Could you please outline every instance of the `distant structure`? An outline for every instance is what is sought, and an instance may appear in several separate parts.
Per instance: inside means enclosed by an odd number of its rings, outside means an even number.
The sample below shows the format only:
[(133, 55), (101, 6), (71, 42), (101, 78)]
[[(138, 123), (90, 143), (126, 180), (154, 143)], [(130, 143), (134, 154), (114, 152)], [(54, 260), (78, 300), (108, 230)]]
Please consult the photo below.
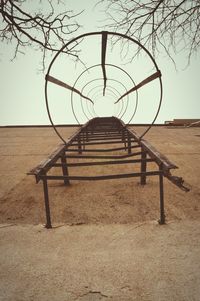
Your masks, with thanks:
[(200, 119), (173, 119), (173, 121), (165, 121), (165, 125), (170, 126), (177, 126), (192, 127), (199, 127), (200, 125)]

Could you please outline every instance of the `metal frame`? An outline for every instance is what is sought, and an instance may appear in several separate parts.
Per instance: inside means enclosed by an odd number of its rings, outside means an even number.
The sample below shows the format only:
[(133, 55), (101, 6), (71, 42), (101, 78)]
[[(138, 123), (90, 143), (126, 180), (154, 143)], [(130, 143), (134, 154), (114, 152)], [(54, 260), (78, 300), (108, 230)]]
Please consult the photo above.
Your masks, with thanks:
[[(80, 95), (84, 99), (93, 103), (93, 101), (84, 95), (81, 94), (79, 90), (75, 88), (76, 83), (79, 78), (82, 74), (78, 78), (75, 82), (73, 86), (65, 83), (53, 77), (50, 73), (52, 71), (52, 67), (59, 55), (66, 49), (70, 48), (69, 46), (75, 42), (79, 42), (83, 39), (90, 36), (101, 36), (101, 63), (100, 65), (102, 70), (103, 76), (103, 85), (102, 89), (103, 95), (105, 94), (106, 86), (108, 78), (106, 72), (106, 60), (107, 40), (109, 36), (114, 36), (120, 39), (125, 39), (125, 40), (135, 44), (144, 51), (144, 53), (148, 56), (154, 67), (156, 71), (150, 76), (146, 78), (135, 86), (126, 93), (119, 98), (115, 103), (117, 103), (129, 94), (133, 92), (137, 92), (138, 89), (156, 79), (159, 79), (160, 94), (158, 107), (152, 122), (147, 128), (141, 135), (140, 138), (143, 138), (148, 131), (149, 131), (156, 120), (158, 116), (161, 107), (162, 101), (163, 90), (161, 77), (161, 73), (156, 62), (154, 58), (148, 50), (138, 41), (130, 37), (120, 33), (104, 31), (99, 32), (91, 32), (83, 34), (73, 39), (63, 46), (56, 54), (52, 60), (47, 71), (46, 77), (45, 88), (45, 93), (46, 107), (49, 119), (56, 133), (63, 142), (66, 143), (65, 139), (62, 136), (54, 123), (50, 112), (48, 100), (48, 83), (51, 82), (69, 90), (71, 90), (72, 96), (74, 92), (75, 93)], [(77, 122), (79, 123), (78, 119), (76, 116), (73, 106), (73, 102), (71, 99), (71, 105), (74, 116)], [(133, 108), (133, 113), (131, 119), (128, 121), (131, 122), (133, 117), (135, 114), (137, 107), (137, 103), (135, 108)], [(84, 72), (95, 66), (87, 68)], [(120, 68), (114, 65), (113, 66)]]
[[(127, 72), (123, 69), (120, 67), (113, 64), (105, 64), (104, 62), (104, 69), (107, 67), (111, 67), (121, 71), (123, 75), (124, 73), (132, 84), (135, 89), (135, 87), (136, 85), (134, 81), (128, 72)], [(73, 85), (73, 89), (75, 89), (75, 87), (82, 76), (86, 73), (90, 71), (94, 68), (102, 67), (102, 65), (101, 64), (97, 64), (87, 68), (79, 74), (79, 75)], [(135, 90), (135, 105), (132, 109), (132, 115), (127, 124), (128, 124), (131, 122), (135, 115), (137, 110), (138, 104), (138, 92), (136, 88)], [(74, 117), (78, 124), (80, 124), (77, 114), (75, 112), (73, 100), (73, 96), (74, 94), (72, 89), (71, 98), (71, 106)], [(123, 113), (120, 117), (121, 120), (128, 108), (129, 100), (129, 94), (126, 88), (126, 96), (124, 96), (122, 100), (123, 101), (125, 97), (127, 97), (127, 104)], [(106, 79), (106, 90), (107, 88), (107, 80), (112, 81), (116, 81), (116, 79), (115, 79), (110, 78)], [(90, 80), (82, 89), (81, 92), (82, 94), (83, 90), (87, 84), (91, 82)], [(81, 103), (83, 109), (82, 101), (83, 103), (83, 99), (81, 97)], [(100, 78), (103, 80), (104, 84), (105, 82), (104, 78)], [(105, 93), (105, 89), (103, 87), (103, 93)], [(47, 94), (46, 96), (47, 101), (48, 103)], [(89, 102), (86, 102), (86, 106), (88, 103)], [(95, 78), (93, 81), (96, 80)], [(118, 117), (119, 119), (119, 116), (115, 116)], [(121, 85), (123, 84), (121, 83), (120, 83)], [(88, 98), (88, 93), (87, 96)], [(84, 114), (84, 109), (83, 112)]]
[[(162, 101), (162, 97), (163, 91), (162, 86), (161, 73), (151, 53), (141, 44), (138, 41), (120, 33), (103, 31), (104, 32), (92, 32), (81, 35), (73, 39), (61, 48), (54, 57), (50, 64), (46, 75), (45, 90), (45, 96), (47, 112), (51, 123), (56, 133), (63, 142), (45, 161), (27, 173), (35, 176), (37, 184), (41, 180), (43, 184), (46, 218), (46, 228), (52, 228), (50, 205), (49, 201), (48, 184), (49, 181), (63, 181), (64, 185), (69, 185), (71, 181), (94, 181), (136, 177), (140, 178), (140, 184), (145, 185), (149, 176), (157, 176), (159, 180), (160, 215), (159, 224), (165, 224), (164, 197), (163, 176), (174, 184), (185, 191), (189, 191), (183, 184), (183, 179), (172, 175), (170, 171), (178, 167), (160, 153), (143, 138), (154, 123), (159, 113)], [(86, 102), (86, 106), (88, 113), (93, 117), (87, 104), (94, 105), (93, 99), (89, 98), (92, 88), (86, 93), (85, 88), (90, 83), (100, 79), (102, 82), (102, 96), (110, 89), (108, 82), (116, 81), (115, 79), (107, 77), (107, 67), (112, 67), (118, 69), (127, 76), (132, 83), (132, 88), (128, 90), (124, 87), (126, 92), (122, 95), (116, 95), (118, 98), (115, 102), (118, 106), (121, 101), (122, 107), (117, 117), (99, 117), (93, 118), (85, 124), (69, 139), (64, 138), (60, 133), (54, 124), (50, 113), (48, 101), (48, 82), (53, 83), (71, 91), (71, 106), (75, 119), (79, 122), (74, 110), (73, 99), (73, 93), (80, 96), (82, 110), (87, 120), (88, 118), (84, 110), (82, 100)], [(83, 39), (90, 36), (100, 36), (101, 40), (101, 60), (98, 64), (88, 67), (78, 76), (73, 85), (70, 85), (56, 78), (51, 75), (52, 67), (58, 56), (74, 42), (78, 44)], [(127, 72), (121, 68), (115, 65), (106, 63), (107, 40), (109, 36), (116, 36), (120, 39), (124, 39), (135, 44), (142, 49), (152, 62), (154, 69), (154, 73), (146, 78), (142, 82), (136, 84)], [(156, 79), (158, 79), (160, 92), (158, 108), (152, 122), (143, 133), (139, 135), (125, 125), (121, 119), (128, 110), (129, 94), (134, 92), (136, 96), (135, 106), (131, 107), (131, 122), (136, 112), (138, 105), (138, 89)], [(84, 176), (71, 176), (69, 172), (69, 168), (89, 166), (120, 164), (140, 164), (140, 172), (135, 172), (119, 174)], [(81, 90), (77, 89), (77, 83), (82, 76), (91, 69), (101, 67), (102, 76), (89, 81), (83, 86)], [(52, 168), (59, 168), (61, 172), (60, 175), (48, 174)], [(150, 170), (148, 162), (154, 162), (157, 168), (156, 170)], [(110, 152), (123, 151), (123, 155), (106, 155)], [(82, 162), (69, 163), (70, 158), (82, 160)], [(119, 144), (119, 147), (109, 148), (111, 144)], [(98, 145), (104, 145), (104, 148), (94, 148)], [(90, 162), (83, 161), (84, 159), (94, 159)], [(127, 102), (124, 110), (123, 106), (123, 101)], [(92, 107), (94, 115), (95, 114), (94, 107)], [(88, 146), (93, 146), (93, 148), (88, 148)]]
[[(67, 143), (61, 145), (42, 163), (27, 173), (35, 176), (36, 182), (43, 181), (43, 185), (46, 217), (46, 228), (52, 228), (50, 205), (49, 201), (48, 184), (49, 181), (63, 181), (64, 185), (69, 185), (70, 182), (75, 180), (82, 181), (93, 181), (126, 178), (136, 177), (140, 178), (140, 184), (145, 185), (148, 176), (158, 176), (159, 180), (160, 210), (159, 224), (165, 224), (164, 197), (163, 177), (165, 177), (184, 191), (189, 191), (183, 184), (183, 179), (172, 175), (170, 170), (178, 168), (164, 156), (160, 153), (146, 141), (141, 139), (133, 130), (129, 128), (119, 119), (115, 117), (98, 118), (98, 117), (89, 121), (83, 126), (69, 139)], [(140, 172), (136, 172), (121, 174), (100, 175), (88, 176), (70, 176), (69, 168), (77, 167), (118, 164), (141, 164)], [(89, 162), (83, 162), (69, 163), (70, 158), (77, 158), (82, 160), (87, 159), (95, 159), (95, 161)], [(60, 168), (62, 174), (58, 175), (48, 174), (53, 167)], [(148, 162), (153, 162), (157, 165), (157, 170), (148, 170)], [(123, 155), (107, 155), (108, 152), (113, 152), (119, 150), (125, 151)], [(121, 147), (109, 148), (109, 144), (121, 144)], [(103, 149), (95, 149), (96, 145), (104, 145)], [(94, 149), (87, 149), (88, 145), (93, 145)], [(93, 155), (92, 152), (101, 153)], [(83, 153), (90, 153), (86, 155)]]

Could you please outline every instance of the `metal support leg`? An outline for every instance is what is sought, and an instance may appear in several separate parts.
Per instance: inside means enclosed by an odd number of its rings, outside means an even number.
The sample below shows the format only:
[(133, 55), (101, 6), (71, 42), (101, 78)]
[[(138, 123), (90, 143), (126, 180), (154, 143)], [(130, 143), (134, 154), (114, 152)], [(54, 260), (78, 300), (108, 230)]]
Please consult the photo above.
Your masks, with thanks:
[[(61, 158), (62, 168), (63, 176), (68, 176), (69, 174), (68, 172), (67, 161), (64, 153), (63, 156)], [(69, 185), (70, 183), (68, 179), (66, 178), (64, 178), (64, 183), (65, 185)]]
[(128, 132), (128, 154), (131, 154), (131, 138)]
[(122, 141), (124, 144), (125, 149), (126, 149), (126, 145), (125, 132), (124, 128), (122, 128)]
[(82, 144), (84, 151), (85, 149), (85, 145), (86, 137), (86, 133), (87, 132), (83, 131), (83, 135)]
[(159, 174), (159, 178), (160, 194), (160, 215), (159, 224), (165, 224), (165, 219), (164, 204), (164, 196), (163, 181), (163, 173), (162, 166), (160, 166), (159, 169), (161, 172), (160, 176)]
[(81, 142), (81, 138), (79, 135), (78, 140), (78, 151), (79, 149), (78, 153), (81, 154), (82, 154), (82, 149)]
[(47, 179), (44, 178), (43, 181), (44, 196), (45, 202), (46, 219), (46, 223), (45, 227), (48, 229), (52, 228), (51, 221), (51, 217), (50, 210), (49, 201), (48, 190)]
[(146, 173), (146, 165), (147, 167), (146, 158), (147, 156), (146, 151), (142, 150), (141, 159), (142, 159), (141, 164), (141, 173), (143, 173), (142, 175), (141, 176), (140, 181), (141, 185), (145, 185), (146, 183), (146, 176), (147, 175), (143, 174)]

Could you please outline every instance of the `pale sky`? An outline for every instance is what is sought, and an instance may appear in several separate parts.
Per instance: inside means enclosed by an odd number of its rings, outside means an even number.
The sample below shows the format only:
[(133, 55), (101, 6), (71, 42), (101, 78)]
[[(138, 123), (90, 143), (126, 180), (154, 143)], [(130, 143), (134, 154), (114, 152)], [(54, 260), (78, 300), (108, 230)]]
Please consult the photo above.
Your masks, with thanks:
[[(42, 73), (38, 71), (41, 65), (41, 54), (33, 49), (25, 49), (25, 55), (19, 54), (17, 58), (12, 63), (10, 60), (13, 54), (13, 45), (0, 43), (0, 88), (1, 92), (0, 101), (1, 106), (0, 115), (0, 125), (26, 125), (49, 124), (49, 120), (46, 111), (44, 94), (45, 76), (46, 72)], [(180, 54), (175, 57), (178, 71), (176, 71), (171, 61), (167, 58), (161, 55), (156, 61), (162, 73), (163, 89), (164, 94), (161, 110), (156, 122), (161, 124), (166, 120), (171, 120), (175, 118), (200, 118), (200, 82), (199, 78), (200, 62), (200, 56), (193, 57), (190, 66), (183, 70), (187, 63), (185, 54)], [(107, 71), (111, 80), (108, 84), (110, 88), (105, 99), (101, 97), (101, 88), (98, 94), (98, 79), (95, 86), (93, 95), (96, 97), (95, 110), (99, 115), (112, 115), (116, 110), (120, 112), (120, 106), (116, 109), (113, 104), (115, 96), (125, 91), (122, 85), (127, 85), (127, 89), (131, 88), (131, 84), (126, 76), (122, 75), (119, 71), (109, 67)], [(64, 89), (49, 83), (49, 93), (50, 107), (55, 123), (60, 124), (70, 124), (77, 123), (72, 113), (70, 102), (70, 93)], [(103, 23), (98, 21), (103, 19), (104, 14), (97, 8), (93, 10), (94, 0), (89, 0), (81, 1), (75, 0), (65, 1), (69, 4), (69, 8), (76, 10), (85, 10), (83, 14), (76, 20), (84, 26), (81, 30), (77, 32), (77, 36), (83, 33), (94, 31), (101, 31)], [(138, 111), (133, 122), (140, 123), (146, 123), (151, 122), (158, 103), (159, 89), (157, 84), (153, 83), (139, 92), (139, 102)], [(120, 56), (117, 48), (112, 52), (108, 48), (106, 63), (111, 64), (115, 64), (126, 69), (137, 83), (146, 78), (150, 67), (145, 59), (140, 59), (129, 66), (120, 61)], [(71, 85), (80, 73), (81, 67), (74, 68), (73, 63), (67, 58), (63, 58), (56, 61), (51, 74)], [(100, 64), (100, 37), (95, 37), (84, 40), (82, 45), (83, 53), (83, 58), (87, 61), (88, 67), (96, 64)], [(77, 84), (79, 88), (93, 79), (102, 78), (101, 68), (91, 69), (90, 75), (84, 75), (82, 79)], [(124, 121), (127, 122), (132, 112), (132, 105), (134, 107), (135, 95), (130, 100), (127, 114)], [(81, 106), (76, 103), (76, 98), (74, 106), (80, 116), (80, 122), (85, 121), (83, 114), (79, 112)], [(50, 60), (45, 64), (48, 67)], [(105, 29), (109, 32), (109, 27)], [(89, 88), (89, 83), (85, 89)]]

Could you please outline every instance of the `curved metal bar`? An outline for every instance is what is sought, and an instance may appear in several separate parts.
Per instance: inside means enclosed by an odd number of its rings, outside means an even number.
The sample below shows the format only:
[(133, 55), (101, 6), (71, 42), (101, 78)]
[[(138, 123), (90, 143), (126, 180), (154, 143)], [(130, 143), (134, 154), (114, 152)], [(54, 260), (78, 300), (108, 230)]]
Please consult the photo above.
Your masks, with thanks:
[[(86, 86), (93, 82), (104, 79), (102, 78), (98, 78), (100, 79), (94, 79), (90, 81), (81, 89), (81, 92), (82, 94)], [(113, 79), (109, 79), (109, 81), (117, 82), (118, 84), (122, 85), (126, 92), (127, 92), (127, 90), (125, 86), (126, 85), (123, 85), (120, 81)], [(116, 117), (119, 117), (121, 113), (121, 112), (123, 109), (124, 104), (124, 100), (122, 102), (123, 104), (122, 108), (119, 113)], [(127, 95), (127, 101), (126, 99), (127, 105), (128, 106), (129, 99), (129, 95)], [(81, 98), (81, 102), (82, 110), (84, 111), (82, 99)], [(87, 95), (88, 97), (89, 95), (89, 91)], [(118, 91), (119, 95), (121, 94)], [(91, 107), (94, 108), (94, 106)], [(117, 91), (116, 88), (115, 90)]]
[(89, 106), (88, 108), (89, 104), (87, 101), (86, 106), (88, 111), (92, 119), (94, 117), (92, 113), (90, 111)]
[[(112, 90), (109, 88), (114, 88), (112, 87), (107, 85), (106, 87), (106, 91), (107, 90), (112, 93), (113, 93), (114, 96), (117, 97), (117, 94)], [(102, 85), (98, 85), (100, 86), (96, 86), (91, 89), (88, 94), (92, 92), (94, 91), (92, 90), (102, 87)], [(95, 93), (91, 95), (94, 97), (95, 97), (96, 93), (97, 93), (101, 90), (98, 90), (94, 92)], [(119, 96), (119, 93), (117, 90), (118, 94)], [(109, 89), (107, 89), (108, 87)], [(95, 104), (95, 101), (94, 102)]]
[[(94, 68), (102, 66), (100, 65), (102, 64), (98, 64), (91, 66), (86, 69), (79, 75), (74, 83), (73, 88), (75, 88), (75, 86), (79, 80), (85, 73)], [(113, 67), (117, 69), (122, 71), (122, 72), (126, 74), (131, 81), (134, 86), (135, 84), (135, 83), (131, 76), (126, 71), (120, 67), (113, 64), (105, 64), (105, 66), (108, 66)], [(75, 113), (73, 102), (73, 93), (71, 93), (71, 101), (72, 111), (76, 120), (78, 123), (79, 124), (80, 124), (78, 119)], [(136, 106), (135, 104), (136, 109), (134, 110), (134, 114), (135, 114), (137, 108), (138, 100), (138, 95), (136, 90)], [(132, 119), (133, 117), (134, 115), (132, 115)], [(128, 105), (126, 108), (127, 109)]]
[(107, 33), (108, 32), (104, 31), (102, 33), (102, 42), (101, 59), (101, 63), (103, 75), (104, 80), (103, 95), (104, 97), (105, 95), (106, 85), (107, 81), (106, 70), (105, 64), (106, 60), (106, 56), (107, 40)]
[(47, 77), (46, 75), (46, 80), (47, 80), (66, 89), (71, 90), (71, 91), (76, 93), (80, 95), (83, 98), (87, 100), (88, 100), (93, 103), (93, 101), (89, 98), (84, 95), (78, 90), (65, 83), (61, 81), (56, 78), (49, 75)]
[(95, 110), (94, 105), (91, 107), (93, 111), (95, 117), (98, 117), (98, 115)]
[[(98, 97), (99, 98), (101, 97), (102, 99), (102, 90), (98, 90), (100, 91), (95, 92), (94, 97), (96, 98), (95, 103)], [(119, 111), (121, 112), (123, 109), (123, 102), (119, 103), (117, 103), (118, 108), (118, 112)], [(114, 95), (110, 93), (109, 94), (106, 92), (106, 96), (107, 94), (108, 98), (113, 99)], [(111, 116), (119, 117), (116, 115), (119, 115), (119, 113), (117, 114), (113, 112), (113, 115)], [(109, 86), (106, 86), (106, 91), (110, 91), (109, 90), (108, 87)], [(99, 114), (98, 117), (100, 117)], [(121, 105), (121, 109), (120, 107)], [(116, 100), (116, 97), (115, 98)], [(114, 102), (113, 103), (114, 105)]]
[(119, 118), (119, 117), (122, 112), (124, 108), (124, 101), (123, 99), (121, 103), (120, 101), (121, 105), (121, 109), (117, 111), (119, 111), (119, 113), (116, 113), (116, 117)]
[[(110, 90), (113, 89), (118, 93), (119, 96), (120, 94), (114, 87), (110, 86), (107, 85), (106, 87), (106, 91), (110, 91), (111, 93), (107, 94), (109, 93), (106, 93), (107, 96), (113, 97), (113, 95), (114, 95), (116, 99), (117, 95), (114, 91)], [(97, 97), (101, 96), (102, 98), (102, 89), (97, 90), (99, 91), (95, 91), (95, 92), (92, 96), (94, 99), (94, 104), (95, 102)], [(88, 91), (87, 96), (95, 90), (93, 89), (100, 88), (102, 87), (102, 85), (99, 85), (97, 86), (96, 86), (92, 88)], [(92, 82), (97, 81), (95, 80), (100, 80), (102, 79), (98, 79), (94, 80), (93, 80), (88, 83), (83, 87), (81, 91), (83, 91), (86, 86)], [(112, 92), (114, 94), (111, 94)], [(93, 107), (94, 109), (94, 106)]]
[(89, 119), (85, 112), (83, 105), (82, 98), (80, 98), (81, 103), (81, 107), (84, 114), (87, 120), (89, 121)]
[(55, 132), (58, 136), (63, 142), (66, 146), (66, 142), (60, 134), (53, 122), (53, 120), (52, 120), (50, 112), (48, 103), (47, 90), (47, 81), (48, 83), (47, 79), (45, 82), (45, 98), (47, 113), (51, 124)]
[(147, 130), (143, 132), (143, 133), (140, 137), (141, 140), (151, 128), (154, 123), (156, 120), (160, 111), (161, 105), (162, 103), (163, 89), (161, 77), (159, 77), (160, 85), (161, 89), (160, 92), (161, 92), (160, 96), (160, 100), (158, 109), (156, 114), (153, 120), (151, 125), (147, 128)]
[[(149, 51), (138, 41), (121, 33), (111, 32), (103, 31), (105, 32), (92, 32), (83, 34), (73, 39), (64, 45), (63, 46), (56, 54), (52, 60), (47, 71), (46, 77), (50, 76), (50, 72), (53, 64), (60, 53), (62, 53), (65, 48), (68, 48), (69, 45), (79, 40), (89, 36), (101, 35), (101, 36), (106, 34), (106, 38), (109, 35), (117, 36), (121, 38), (126, 39), (134, 43), (140, 47), (149, 57), (153, 64), (157, 72), (159, 72), (159, 69), (157, 64), (155, 60)], [(160, 96), (158, 108), (154, 118), (152, 122), (148, 128), (143, 133), (140, 137), (140, 140), (147, 133), (155, 122), (160, 111), (161, 106), (162, 102), (163, 89), (161, 77), (159, 77), (160, 89)], [(46, 79), (45, 86), (45, 99), (47, 111), (49, 118), (50, 122), (52, 125), (56, 133), (63, 142), (66, 143), (65, 141), (59, 133), (56, 128), (54, 124), (50, 113), (48, 101), (47, 90), (48, 81)], [(79, 122), (76, 117), (75, 117), (78, 123), (80, 123)], [(74, 86), (75, 88), (75, 83)]]
[(120, 97), (116, 102), (116, 103), (120, 101), (122, 98), (135, 91), (136, 91), (143, 86), (150, 82), (159, 77), (161, 77), (161, 73), (162, 72), (158, 71), (156, 72), (141, 82), (134, 87), (132, 88)]

